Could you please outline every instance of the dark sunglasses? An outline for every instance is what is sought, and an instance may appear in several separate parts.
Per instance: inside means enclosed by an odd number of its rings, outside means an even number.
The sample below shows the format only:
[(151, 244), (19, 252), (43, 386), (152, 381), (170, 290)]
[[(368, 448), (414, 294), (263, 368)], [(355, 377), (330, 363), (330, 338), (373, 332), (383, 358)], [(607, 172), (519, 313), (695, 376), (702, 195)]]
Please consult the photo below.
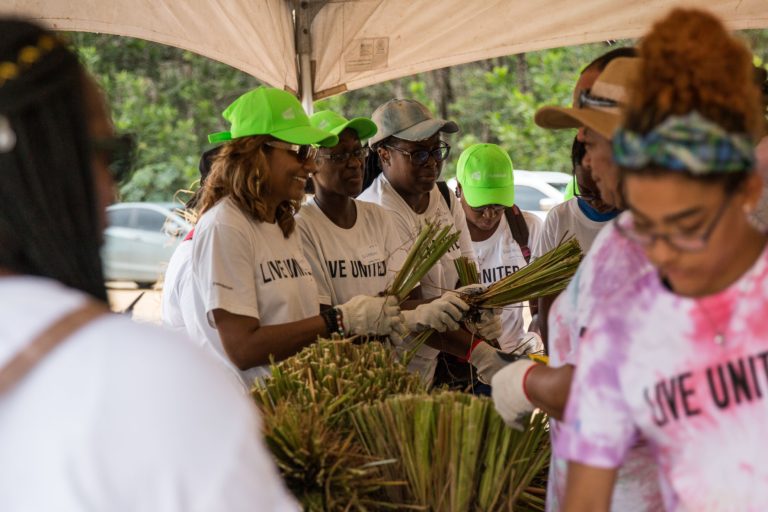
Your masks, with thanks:
[(305, 162), (309, 160), (314, 160), (317, 155), (318, 150), (317, 147), (310, 145), (301, 145), (280, 141), (270, 141), (265, 143), (265, 145), (273, 148), (282, 149), (296, 154), (298, 161)]
[(119, 184), (127, 181), (135, 169), (136, 140), (134, 135), (130, 134), (122, 134), (124, 135), (91, 139), (91, 150), (95, 153), (102, 155), (106, 158), (108, 167), (115, 183)]
[(429, 150), (423, 149), (410, 152), (395, 146), (388, 145), (384, 146), (390, 149), (395, 150), (408, 156), (412, 164), (418, 166), (424, 165), (428, 162), (430, 155), (434, 158), (436, 162), (442, 162), (449, 157), (451, 146), (444, 142), (441, 142), (437, 147)]

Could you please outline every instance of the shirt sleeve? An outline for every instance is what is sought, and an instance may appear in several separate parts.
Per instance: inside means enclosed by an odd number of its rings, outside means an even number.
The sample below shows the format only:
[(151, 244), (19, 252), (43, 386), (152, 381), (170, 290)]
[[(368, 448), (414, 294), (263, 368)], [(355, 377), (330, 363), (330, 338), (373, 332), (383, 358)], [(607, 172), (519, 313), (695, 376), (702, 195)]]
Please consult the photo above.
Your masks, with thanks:
[(522, 212), (529, 232), (528, 245), (532, 255), (535, 247), (538, 245), (542, 230), (543, 224), (542, 219), (536, 215), (528, 212)]
[(623, 359), (620, 350), (616, 348), (615, 337), (605, 326), (611, 320), (607, 320), (586, 333), (579, 345), (575, 372), (561, 429), (553, 447), (556, 456), (590, 466), (604, 468), (615, 468), (621, 465), (628, 451), (637, 439), (636, 429), (629, 406), (624, 398), (619, 381), (620, 363)]
[(193, 239), (193, 278), (200, 292), (208, 321), (212, 325), (212, 310), (223, 309), (234, 314), (259, 318), (254, 261), (255, 256), (248, 236), (233, 226), (221, 223), (213, 223), (202, 230), (197, 230)]
[(323, 305), (335, 305), (331, 280), (329, 275), (322, 250), (313, 232), (310, 220), (302, 217), (297, 219), (297, 223), (301, 237), (302, 250), (304, 255), (310, 266), (317, 288), (319, 304)]
[(548, 214), (538, 234), (535, 239), (536, 242), (531, 246), (533, 258), (538, 258), (555, 247), (558, 241), (554, 240), (557, 229), (557, 220), (552, 209)]

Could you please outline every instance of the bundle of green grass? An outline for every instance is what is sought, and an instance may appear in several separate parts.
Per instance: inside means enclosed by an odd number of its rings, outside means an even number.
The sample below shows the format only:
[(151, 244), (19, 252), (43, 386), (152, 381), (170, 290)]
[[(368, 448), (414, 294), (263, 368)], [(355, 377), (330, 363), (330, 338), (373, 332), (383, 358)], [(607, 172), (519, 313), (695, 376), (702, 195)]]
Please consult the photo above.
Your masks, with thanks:
[(391, 349), (379, 342), (354, 343), (349, 340), (320, 340), (293, 357), (271, 366), (271, 377), (256, 383), (251, 393), (263, 412), (265, 437), (286, 483), (307, 511), (362, 510), (426, 510), (439, 511), (544, 510), (544, 479), (549, 453), (546, 417), (534, 414), (523, 433), (507, 428), (487, 398), (441, 391), (429, 394), (418, 376), (410, 374)]

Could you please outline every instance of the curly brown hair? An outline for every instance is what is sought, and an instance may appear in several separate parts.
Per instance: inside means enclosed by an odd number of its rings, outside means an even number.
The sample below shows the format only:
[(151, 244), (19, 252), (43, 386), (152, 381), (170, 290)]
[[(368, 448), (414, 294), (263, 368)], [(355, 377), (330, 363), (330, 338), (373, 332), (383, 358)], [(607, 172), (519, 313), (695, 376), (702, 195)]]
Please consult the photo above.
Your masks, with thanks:
[[(268, 184), (271, 171), (266, 154), (270, 149), (265, 143), (276, 139), (268, 135), (255, 136), (238, 138), (224, 145), (216, 155), (211, 166), (211, 171), (207, 178), (197, 205), (198, 219), (221, 199), (227, 197), (231, 198), (242, 212), (256, 221), (265, 222), (267, 218), (267, 207), (265, 199), (270, 193)], [(295, 214), (300, 208), (299, 201), (284, 201), (276, 208), (275, 219), (287, 239), (295, 228)]]
[(624, 126), (630, 131), (646, 134), (671, 115), (683, 115), (695, 110), (728, 131), (749, 134), (756, 143), (763, 136), (765, 123), (762, 115), (761, 92), (755, 83), (751, 52), (743, 42), (729, 33), (718, 18), (702, 10), (676, 8), (654, 26), (641, 42), (639, 49), (641, 60), (640, 73), (630, 88)]

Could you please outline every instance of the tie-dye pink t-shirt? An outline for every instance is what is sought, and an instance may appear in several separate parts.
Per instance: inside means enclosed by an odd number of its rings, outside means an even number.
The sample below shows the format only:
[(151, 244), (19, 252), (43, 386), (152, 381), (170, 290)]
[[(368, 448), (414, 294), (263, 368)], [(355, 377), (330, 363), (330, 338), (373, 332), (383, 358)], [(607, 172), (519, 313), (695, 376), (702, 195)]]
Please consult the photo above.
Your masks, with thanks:
[(753, 266), (737, 281), (721, 293), (698, 299), (676, 296), (663, 285), (655, 269), (646, 265), (643, 275), (624, 280), (623, 288), (610, 304), (604, 304), (580, 342), (578, 362), (565, 417), (554, 448), (559, 457), (596, 467), (613, 468), (623, 463), (640, 434), (648, 442), (658, 462), (665, 509), (672, 511), (762, 511), (768, 509), (768, 445), (765, 440), (768, 429), (768, 251), (764, 251)]
[[(568, 287), (557, 299), (549, 313), (549, 366), (558, 367), (568, 364), (578, 365), (577, 354), (580, 339), (589, 329), (593, 319), (601, 314), (604, 304), (609, 303), (625, 288), (626, 282), (646, 272), (649, 264), (638, 247), (619, 235), (610, 223), (601, 231)], [(663, 507), (658, 482), (658, 470), (650, 450), (646, 443), (639, 443), (630, 450), (619, 471), (612, 498), (611, 510), (615, 512), (656, 512)], [(560, 457), (553, 451), (548, 479), (547, 510), (553, 512), (560, 510), (565, 491), (568, 461)], [(553, 445), (557, 446), (561, 423), (550, 418), (550, 431)]]

